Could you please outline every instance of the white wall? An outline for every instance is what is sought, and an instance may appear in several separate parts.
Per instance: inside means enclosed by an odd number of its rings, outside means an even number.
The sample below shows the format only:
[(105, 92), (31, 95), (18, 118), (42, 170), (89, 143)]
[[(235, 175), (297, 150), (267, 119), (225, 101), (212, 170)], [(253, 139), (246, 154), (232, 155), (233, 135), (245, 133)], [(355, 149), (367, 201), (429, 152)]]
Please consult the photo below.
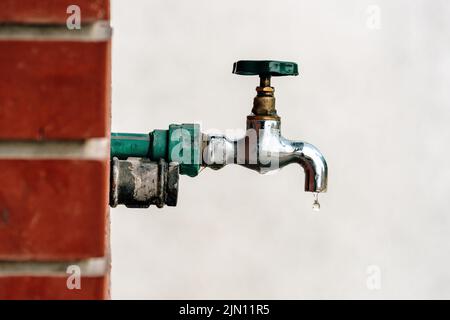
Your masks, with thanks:
[[(291, 60), (300, 63), (300, 77), (274, 78), (278, 111), (282, 118), (282, 132), (287, 138), (305, 140), (319, 147), (326, 157), (329, 165), (329, 192), (320, 196), (322, 211), (316, 215), (311, 209), (313, 195), (303, 192), (303, 173), (301, 167), (292, 165), (274, 175), (262, 176), (245, 168), (230, 166), (218, 171), (206, 169), (196, 178), (181, 177), (179, 203), (175, 208), (139, 210), (122, 207), (112, 210), (112, 298), (450, 298), (450, 208), (450, 128), (450, 4), (447, 0), (421, 1), (413, 0), (280, 1), (142, 0), (125, 1), (113, 0), (113, 131), (148, 132), (156, 128), (166, 129), (170, 123), (201, 122), (203, 128), (245, 128), (245, 115), (250, 112), (257, 78), (231, 74), (232, 62), (241, 59), (268, 59)], [(381, 30), (367, 28), (367, 7), (374, 4), (381, 8)], [(369, 290), (366, 284), (370, 264), (381, 269), (381, 290)]]

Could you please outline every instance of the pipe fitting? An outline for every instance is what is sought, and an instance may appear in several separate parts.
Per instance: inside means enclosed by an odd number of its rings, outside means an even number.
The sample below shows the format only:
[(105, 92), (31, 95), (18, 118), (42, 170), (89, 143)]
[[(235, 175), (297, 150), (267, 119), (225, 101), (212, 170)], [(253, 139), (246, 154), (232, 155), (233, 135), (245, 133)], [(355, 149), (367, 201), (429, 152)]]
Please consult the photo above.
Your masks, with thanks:
[(179, 164), (174, 162), (168, 163), (162, 158), (158, 162), (154, 162), (147, 159), (139, 158), (130, 158), (126, 160), (119, 160), (115, 156), (111, 162), (110, 206), (115, 207), (120, 204), (130, 208), (147, 208), (151, 205), (155, 205), (161, 209), (164, 205), (172, 206), (176, 206), (178, 193), (179, 169)]

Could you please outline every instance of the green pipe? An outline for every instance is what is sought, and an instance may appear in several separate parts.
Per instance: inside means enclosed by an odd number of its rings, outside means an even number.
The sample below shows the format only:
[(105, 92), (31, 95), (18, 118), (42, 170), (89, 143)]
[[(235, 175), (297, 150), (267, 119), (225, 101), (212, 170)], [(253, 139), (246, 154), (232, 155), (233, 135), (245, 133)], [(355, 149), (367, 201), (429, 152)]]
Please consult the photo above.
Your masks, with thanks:
[(129, 157), (135, 157), (146, 158), (150, 157), (150, 134), (126, 133), (111, 133), (111, 158), (116, 157), (120, 159), (125, 159)]
[(128, 157), (147, 158), (153, 161), (157, 161), (160, 159), (164, 159), (169, 162), (178, 162), (180, 165), (180, 174), (187, 175), (193, 177), (199, 174), (201, 162), (201, 134), (199, 124), (171, 124), (168, 130), (154, 130), (148, 134), (130, 133), (111, 133), (111, 158), (116, 157), (120, 159), (127, 159)]

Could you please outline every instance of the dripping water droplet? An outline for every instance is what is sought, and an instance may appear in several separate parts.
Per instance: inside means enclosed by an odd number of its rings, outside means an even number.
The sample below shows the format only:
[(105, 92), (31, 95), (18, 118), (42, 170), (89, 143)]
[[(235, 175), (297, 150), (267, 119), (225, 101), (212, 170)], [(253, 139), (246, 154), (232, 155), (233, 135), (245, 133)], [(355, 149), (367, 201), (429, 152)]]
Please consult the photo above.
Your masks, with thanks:
[(320, 204), (318, 200), (318, 193), (313, 193), (314, 199), (314, 201), (312, 207), (313, 211), (317, 212), (320, 211)]

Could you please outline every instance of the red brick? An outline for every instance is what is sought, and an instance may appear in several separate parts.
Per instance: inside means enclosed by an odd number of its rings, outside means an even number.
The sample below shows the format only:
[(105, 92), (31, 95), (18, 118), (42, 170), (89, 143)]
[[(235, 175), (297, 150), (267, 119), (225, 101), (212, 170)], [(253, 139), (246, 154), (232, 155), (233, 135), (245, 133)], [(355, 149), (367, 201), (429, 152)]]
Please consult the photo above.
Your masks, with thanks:
[(107, 237), (105, 231), (109, 228), (107, 217), (109, 211), (108, 202), (108, 193), (109, 165), (108, 161), (82, 160), (0, 160), (0, 260), (69, 260), (105, 256)]
[(0, 0), (0, 22), (21, 23), (65, 23), (69, 15), (67, 12), (67, 7), (74, 4), (79, 6), (81, 10), (81, 18), (83, 23), (98, 20), (109, 20), (109, 0), (22, 0)]
[(93, 137), (109, 136), (110, 106), (110, 42), (12, 41), (0, 41), (0, 139), (81, 139)]
[(5, 277), (0, 277), (0, 300), (25, 300), (57, 300), (62, 299), (67, 300), (76, 299), (80, 300), (109, 299), (109, 276), (95, 277), (81, 277), (81, 288), (72, 290), (67, 289), (67, 277), (61, 276), (47, 276), (43, 277), (39, 276), (9, 276)]

